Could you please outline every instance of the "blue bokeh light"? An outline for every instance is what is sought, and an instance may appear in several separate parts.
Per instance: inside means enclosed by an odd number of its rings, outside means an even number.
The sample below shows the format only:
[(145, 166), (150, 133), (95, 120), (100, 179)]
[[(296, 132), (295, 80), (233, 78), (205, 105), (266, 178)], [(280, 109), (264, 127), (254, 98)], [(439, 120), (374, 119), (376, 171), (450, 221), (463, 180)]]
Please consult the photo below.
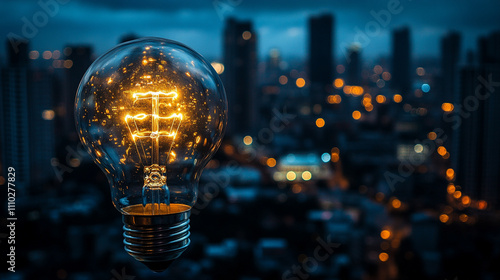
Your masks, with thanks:
[(429, 84), (426, 83), (422, 84), (421, 89), (421, 90), (426, 93), (430, 91), (430, 89), (431, 89)]
[(321, 160), (326, 163), (330, 161), (331, 159), (331, 157), (329, 153), (323, 153), (321, 156)]

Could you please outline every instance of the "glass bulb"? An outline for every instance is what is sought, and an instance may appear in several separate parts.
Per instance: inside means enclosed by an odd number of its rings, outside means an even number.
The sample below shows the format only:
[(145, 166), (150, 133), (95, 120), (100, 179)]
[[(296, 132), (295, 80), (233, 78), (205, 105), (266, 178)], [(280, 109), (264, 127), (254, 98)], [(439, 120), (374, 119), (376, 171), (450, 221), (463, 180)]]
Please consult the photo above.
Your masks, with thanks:
[[(220, 146), (226, 125), (227, 105), (225, 93), (219, 76), (201, 55), (180, 43), (160, 38), (143, 38), (118, 45), (95, 61), (86, 72), (80, 84), (76, 97), (76, 124), (81, 141), (106, 175), (110, 184), (113, 204), (124, 215), (126, 248), (129, 253), (149, 266), (172, 257), (181, 247), (189, 245), (189, 238), (184, 238), (179, 248), (170, 246), (181, 233), (173, 231), (169, 240), (163, 240), (158, 244), (148, 238), (152, 225), (173, 230), (181, 223), (188, 224), (189, 211), (196, 201), (198, 182), (203, 168)], [(158, 252), (149, 250), (152, 245)], [(185, 229), (184, 235), (190, 235)]]

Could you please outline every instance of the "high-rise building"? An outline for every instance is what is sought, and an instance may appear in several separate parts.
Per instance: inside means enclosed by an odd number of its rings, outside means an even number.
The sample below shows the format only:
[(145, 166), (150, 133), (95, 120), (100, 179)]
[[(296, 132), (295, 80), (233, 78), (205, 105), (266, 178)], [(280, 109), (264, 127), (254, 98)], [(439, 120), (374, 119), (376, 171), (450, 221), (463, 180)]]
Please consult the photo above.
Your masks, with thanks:
[(481, 37), (478, 42), (479, 54), (479, 64), (491, 64), (496, 63), (494, 64), (500, 63), (500, 52), (498, 51), (500, 48), (500, 31), (496, 31), (485, 37)]
[(265, 71), (259, 72), (259, 79), (263, 84), (268, 85), (275, 85), (279, 83), (279, 78), (282, 73), (282, 69), (281, 68), (282, 64), (280, 51), (277, 49), (271, 49), (267, 60), (265, 64)]
[(65, 59), (72, 65), (66, 70), (65, 81), (66, 83), (64, 92), (60, 106), (62, 108), (63, 115), (62, 117), (64, 129), (62, 136), (77, 141), (74, 117), (74, 102), (76, 93), (81, 79), (92, 62), (92, 48), (89, 46), (68, 46), (64, 49)]
[(408, 27), (405, 27), (400, 29), (394, 30), (392, 36), (392, 65), (391, 74), (392, 72), (391, 86), (393, 89), (399, 92), (403, 95), (407, 95), (410, 94), (411, 86), (411, 75), (410, 77), (411, 69), (411, 64), (410, 31)]
[[(494, 91), (484, 85), (483, 90), (490, 94), (490, 95), (485, 103), (484, 127), (485, 131), (482, 144), (478, 147), (482, 147), (483, 158), (482, 171), (482, 184), (483, 182), (481, 193), (485, 200), (489, 201), (496, 207), (500, 207), (500, 191), (498, 187), (500, 180), (500, 146), (498, 142), (500, 138), (500, 88), (496, 87)], [(492, 81), (496, 82), (500, 81), (500, 64), (484, 65), (483, 74), (484, 80), (488, 81), (490, 76)]]
[(11, 67), (17, 67), (15, 68), (24, 67), (29, 67), (28, 44), (27, 42), (22, 42), (15, 48), (11, 45), (10, 41), (7, 41), (8, 59), (8, 65)]
[(327, 95), (333, 90), (332, 83), (334, 79), (333, 70), (334, 61), (333, 57), (334, 19), (333, 15), (329, 14), (325, 14), (309, 18), (309, 58), (308, 69), (309, 75), (311, 100), (313, 104), (325, 103)]
[(454, 103), (457, 99), (457, 79), (458, 71), (457, 64), (459, 63), (461, 47), (461, 37), (459, 33), (455, 32), (451, 32), (443, 37), (441, 40), (441, 65), (442, 87), (442, 96), (439, 101), (443, 103), (445, 102), (450, 103)]
[(30, 73), (28, 67), (28, 43), (21, 43), (17, 51), (13, 49), (7, 40), (8, 58), (9, 64), (0, 70), (0, 125), (2, 172), (5, 177), (6, 177), (8, 167), (14, 167), (16, 175), (16, 189), (22, 192), (26, 192), (30, 181), (30, 173), (29, 119), (28, 115), (29, 111), (28, 101), (29, 95), (29, 81)]
[(227, 135), (247, 133), (251, 133), (256, 129), (256, 125), (258, 121), (258, 114), (259, 106), (256, 89), (257, 85), (257, 55), (256, 50), (257, 34), (254, 32), (251, 21), (239, 21), (233, 18), (229, 18), (226, 22), (224, 34), (224, 62), (225, 70), (222, 76), (229, 104)]
[[(462, 123), (460, 127), (459, 157), (457, 175), (457, 183), (463, 187), (464, 193), (475, 199), (485, 200), (496, 208), (500, 207), (500, 191), (497, 186), (500, 179), (500, 147), (497, 142), (500, 137), (500, 98), (500, 89), (494, 85), (500, 80), (500, 58), (494, 51), (500, 42), (500, 31), (480, 39), (480, 62), (478, 67), (470, 66), (461, 71), (460, 98), (464, 103), (464, 108), (470, 108), (469, 113), (461, 117)], [(472, 102), (477, 105), (471, 106)]]
[[(458, 64), (460, 59), (461, 47), (460, 48), (461, 40), (461, 35), (457, 32), (450, 32), (441, 38), (441, 87), (438, 94), (435, 99), (436, 108), (440, 108), (442, 103), (458, 103), (460, 97), (458, 93)], [(458, 130), (453, 130), (450, 123), (443, 122), (441, 126), (445, 133), (449, 136), (449, 140), (443, 145), (454, 154), (457, 154), (459, 149), (457, 140), (460, 136)], [(452, 167), (455, 168), (459, 165), (455, 156), (452, 160)]]
[(352, 44), (348, 50), (349, 54), (349, 60), (346, 64), (347, 68), (347, 80), (346, 82), (350, 85), (360, 85), (361, 83), (361, 68), (360, 49), (359, 45), (355, 44)]
[(55, 123), (54, 98), (54, 93), (56, 90), (56, 80), (54, 74), (45, 70), (33, 70), (31, 76), (29, 106), (29, 115), (30, 143), (31, 179), (33, 184), (41, 184), (49, 179), (54, 177), (54, 171), (51, 165), (51, 159), (55, 157)]
[(500, 48), (500, 30), (490, 34), (483, 42), (485, 42), (485, 48), (481, 50), (480, 56), (482, 60), (480, 66), (482, 74), (480, 82), (482, 85), (482, 91), (489, 97), (485, 100), (484, 109), (484, 134), (483, 141), (479, 147), (482, 147), (482, 169), (481, 175), (482, 179), (481, 194), (485, 200), (491, 202), (497, 209), (500, 205), (500, 191), (497, 186), (500, 181), (500, 160), (500, 147), (497, 140), (500, 139), (500, 105), (500, 88), (494, 84), (500, 82), (500, 55), (498, 51)]
[[(481, 197), (480, 192), (480, 186), (482, 185), (480, 172), (481, 173), (483, 161), (481, 149), (477, 149), (484, 141), (484, 103), (479, 103), (477, 109), (467, 118), (461, 119), (461, 123), (459, 137), (459, 151), (457, 155), (457, 177), (456, 181), (462, 188), (464, 193), (476, 199)], [(462, 100), (468, 96), (473, 96), (475, 87), (479, 86), (479, 79), (480, 71), (472, 66), (466, 66), (460, 73), (460, 99)]]

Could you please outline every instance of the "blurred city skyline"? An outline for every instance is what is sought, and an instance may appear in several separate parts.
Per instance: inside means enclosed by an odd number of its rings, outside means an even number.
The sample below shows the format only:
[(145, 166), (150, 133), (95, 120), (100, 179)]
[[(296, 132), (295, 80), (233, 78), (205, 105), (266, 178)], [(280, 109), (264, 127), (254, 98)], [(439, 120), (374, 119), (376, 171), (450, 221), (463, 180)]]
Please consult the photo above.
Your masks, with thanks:
[[(108, 279), (120, 272), (142, 279), (233, 279), (248, 280), (293, 279), (417, 280), (426, 279), (500, 279), (500, 188), (500, 121), (500, 26), (497, 1), (482, 1), (482, 5), (468, 1), (357, 1), (317, 1), (302, 8), (301, 2), (220, 0), (186, 2), (126, 1), (118, 5), (111, 1), (70, 1), (65, 5), (49, 0), (54, 14), (33, 33), (33, 39), (13, 49), (6, 34), (0, 64), (0, 185), (6, 185), (8, 166), (16, 167), (16, 213), (20, 217), (18, 255), (19, 275), (0, 273), (1, 279)], [(81, 145), (74, 125), (74, 98), (82, 77), (96, 57), (120, 43), (145, 36), (157, 36), (180, 41), (204, 55), (222, 79), (228, 102), (228, 125), (223, 143), (200, 177), (198, 200), (191, 210), (191, 247), (163, 274), (154, 274), (123, 251), (120, 216), (109, 202), (109, 183)], [(7, 0), (0, 30), (21, 34), (23, 13), (44, 20), (41, 4)], [(365, 44), (353, 44), (357, 26), (373, 32), (364, 36)], [(317, 259), (317, 248), (326, 242), (336, 248)], [(382, 27), (384, 15), (391, 22)]]
[[(114, 46), (124, 34), (134, 34), (140, 37), (151, 36), (169, 38), (186, 44), (210, 59), (222, 58), (222, 35), (225, 19), (231, 16), (253, 22), (255, 31), (259, 39), (257, 43), (258, 58), (266, 58), (271, 48), (279, 49), (285, 59), (301, 57), (307, 54), (307, 18), (313, 14), (330, 13), (335, 16), (334, 24), (335, 41), (333, 46), (334, 56), (340, 58), (345, 57), (345, 47), (355, 42), (362, 43), (362, 51), (364, 59), (373, 59), (390, 54), (391, 30), (405, 26), (412, 30), (412, 41), (413, 58), (439, 57), (439, 38), (451, 31), (461, 31), (463, 40), (462, 55), (468, 50), (475, 50), (477, 38), (489, 34), (500, 20), (495, 14), (499, 4), (494, 1), (454, 1), (451, 7), (449, 1), (316, 1), (305, 5), (298, 1), (260, 1), (226, 0), (157, 3), (153, 1), (54, 1), (46, 0), (39, 3), (24, 0), (20, 1), (6, 0), (0, 13), (0, 31), (7, 37), (17, 35), (29, 39), (31, 48), (39, 51), (63, 49), (66, 44), (91, 45), (98, 56)], [(0, 54), (4, 58), (6, 54), (2, 47)], [(395, 12), (387, 14), (391, 7)]]

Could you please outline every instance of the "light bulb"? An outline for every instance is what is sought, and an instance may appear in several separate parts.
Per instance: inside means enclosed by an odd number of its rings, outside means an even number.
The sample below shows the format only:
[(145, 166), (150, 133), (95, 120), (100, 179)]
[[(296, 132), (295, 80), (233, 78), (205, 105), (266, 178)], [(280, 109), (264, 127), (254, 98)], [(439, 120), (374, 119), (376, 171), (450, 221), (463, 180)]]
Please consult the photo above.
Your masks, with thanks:
[(123, 214), (125, 251), (154, 271), (162, 271), (184, 252), (189, 244), (189, 222), (190, 210), (196, 201), (198, 182), (203, 168), (220, 146), (226, 125), (227, 105), (225, 93), (219, 76), (201, 55), (180, 43), (160, 38), (142, 38), (119, 45), (97, 59), (86, 72), (80, 84), (76, 97), (76, 125), (81, 141), (106, 175), (110, 185), (113, 205)]

